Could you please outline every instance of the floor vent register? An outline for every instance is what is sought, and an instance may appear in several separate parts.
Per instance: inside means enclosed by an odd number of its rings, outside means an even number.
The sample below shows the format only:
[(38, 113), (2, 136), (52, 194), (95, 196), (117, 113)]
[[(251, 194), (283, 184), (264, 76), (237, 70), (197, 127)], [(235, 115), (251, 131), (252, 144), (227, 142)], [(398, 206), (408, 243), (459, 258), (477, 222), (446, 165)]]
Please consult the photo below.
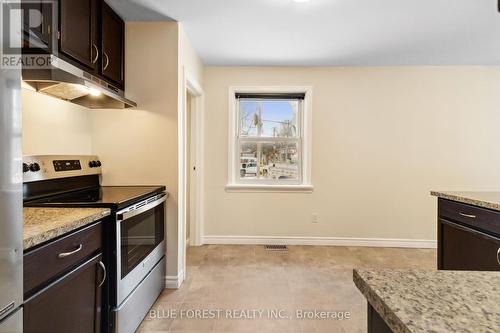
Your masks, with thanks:
[(265, 245), (265, 249), (268, 251), (287, 251), (288, 249), (287, 245)]

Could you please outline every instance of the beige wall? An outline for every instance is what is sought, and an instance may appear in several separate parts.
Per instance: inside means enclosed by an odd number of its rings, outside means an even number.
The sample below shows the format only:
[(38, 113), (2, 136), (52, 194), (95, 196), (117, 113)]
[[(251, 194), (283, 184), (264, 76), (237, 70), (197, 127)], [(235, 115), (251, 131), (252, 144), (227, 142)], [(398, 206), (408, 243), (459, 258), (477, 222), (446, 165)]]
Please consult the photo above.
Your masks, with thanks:
[(178, 275), (183, 268), (182, 261), (177, 252), (178, 230), (178, 114), (182, 109), (182, 68), (186, 67), (201, 83), (203, 71), (197, 67), (202, 65), (186, 37), (180, 33), (180, 26), (175, 22), (128, 22), (126, 26), (126, 89), (127, 97), (137, 102), (139, 108), (128, 110), (101, 110), (91, 111), (92, 133), (92, 151), (103, 160), (103, 180), (105, 185), (144, 184), (165, 184), (170, 195), (167, 206), (167, 275), (172, 277)]
[(23, 154), (28, 155), (51, 154), (91, 154), (91, 127), (88, 109), (48, 96), (26, 89), (22, 89), (23, 140)]
[[(500, 67), (422, 67), (332, 68), (263, 68), (207, 67), (205, 73), (206, 108), (205, 127), (205, 236), (304, 236), (421, 239), (433, 240), (436, 236), (436, 199), (429, 196), (429, 190), (498, 190), (500, 181), (498, 145), (500, 141)], [(234, 85), (309, 85), (313, 87), (313, 149), (312, 180), (315, 187), (313, 194), (284, 193), (226, 193), (224, 187), (227, 181), (228, 131), (228, 87)], [(311, 224), (311, 213), (319, 213), (319, 224)]]
[(182, 268), (182, 258), (178, 257), (177, 248), (178, 230), (178, 114), (183, 111), (184, 87), (184, 70), (201, 85), (203, 81), (203, 64), (179, 24), (175, 22), (128, 22), (126, 26), (126, 96), (138, 103), (138, 108), (123, 110), (91, 110), (60, 100), (27, 90), (23, 90), (23, 148), (25, 154), (98, 154), (103, 162), (103, 185), (161, 184), (166, 186), (170, 196), (167, 209), (167, 275), (176, 277)]
[(152, 184), (165, 185), (170, 195), (167, 204), (167, 275), (177, 275), (177, 259), (176, 255), (177, 239), (177, 94), (178, 67), (177, 49), (178, 33), (177, 23), (172, 22), (128, 22), (126, 26), (126, 96), (138, 103), (138, 108), (126, 110), (101, 110), (89, 111), (92, 116), (92, 147), (95, 154), (99, 155), (103, 163), (103, 185)]
[[(192, 45), (181, 24), (179, 22), (178, 26), (179, 32), (179, 68), (182, 75), (183, 67), (187, 74), (194, 78), (199, 82), (197, 82), (201, 87), (203, 84), (203, 79), (204, 65), (201, 60), (196, 51)], [(179, 79), (182, 79), (181, 75)]]

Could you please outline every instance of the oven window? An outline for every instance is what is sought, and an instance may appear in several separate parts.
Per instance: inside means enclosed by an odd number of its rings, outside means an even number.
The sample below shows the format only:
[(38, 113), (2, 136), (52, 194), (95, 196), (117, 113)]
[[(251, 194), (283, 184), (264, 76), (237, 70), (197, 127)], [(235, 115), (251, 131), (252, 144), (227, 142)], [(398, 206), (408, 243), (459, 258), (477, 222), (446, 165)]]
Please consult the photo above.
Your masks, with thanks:
[(164, 203), (141, 214), (122, 221), (121, 222), (121, 277), (122, 279), (131, 271), (161, 243), (164, 239)]

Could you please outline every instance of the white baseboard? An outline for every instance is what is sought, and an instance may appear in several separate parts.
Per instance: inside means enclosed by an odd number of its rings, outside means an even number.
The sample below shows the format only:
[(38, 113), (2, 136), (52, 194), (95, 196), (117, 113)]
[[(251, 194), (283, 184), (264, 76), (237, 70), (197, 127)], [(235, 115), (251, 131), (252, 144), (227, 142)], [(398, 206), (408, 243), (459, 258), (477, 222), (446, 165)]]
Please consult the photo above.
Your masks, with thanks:
[(260, 245), (273, 244), (296, 245), (338, 246), (380, 247), (413, 248), (437, 248), (437, 241), (433, 240), (409, 239), (366, 238), (329, 237), (315, 237), (261, 236), (205, 236), (202, 238), (203, 244), (221, 244), (244, 245)]
[(168, 289), (179, 289), (184, 279), (184, 271), (180, 271), (178, 275), (176, 276), (166, 276), (165, 279), (165, 288)]

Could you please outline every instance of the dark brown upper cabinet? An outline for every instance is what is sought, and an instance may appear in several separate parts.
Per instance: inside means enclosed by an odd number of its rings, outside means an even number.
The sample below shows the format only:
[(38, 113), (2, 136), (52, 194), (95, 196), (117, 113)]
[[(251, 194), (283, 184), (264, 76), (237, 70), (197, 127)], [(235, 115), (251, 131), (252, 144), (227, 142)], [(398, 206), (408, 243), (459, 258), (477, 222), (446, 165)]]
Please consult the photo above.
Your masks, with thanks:
[(62, 54), (94, 71), (98, 71), (100, 51), (99, 47), (99, 34), (98, 17), (99, 9), (97, 0), (59, 0), (60, 24), (59, 37), (59, 50)]
[[(124, 22), (118, 14), (103, 0), (23, 0), (22, 4), (24, 9), (23, 46), (23, 52), (37, 54), (41, 52), (51, 53), (88, 73), (105, 81), (111, 86), (120, 90), (124, 90), (125, 82), (124, 74), (125, 26)], [(30, 26), (29, 12), (42, 13), (41, 25), (34, 27)]]
[[(52, 52), (52, 40), (53, 22), (52, 18), (56, 13), (51, 2), (45, 1), (22, 1), (21, 3), (23, 10), (23, 16), (22, 20), (23, 24), (22, 30), (23, 34), (23, 52), (28, 54), (32, 53), (36, 54), (43, 53), (48, 53)], [(39, 18), (39, 25), (33, 26), (30, 25)], [(40, 17), (35, 16), (31, 19), (30, 15), (36, 15), (32, 13), (40, 13)]]
[(109, 80), (120, 87), (124, 87), (124, 40), (125, 28), (124, 21), (112, 10), (113, 9), (102, 0), (101, 7), (101, 47), (102, 51), (101, 68), (101, 74), (104, 78)]

